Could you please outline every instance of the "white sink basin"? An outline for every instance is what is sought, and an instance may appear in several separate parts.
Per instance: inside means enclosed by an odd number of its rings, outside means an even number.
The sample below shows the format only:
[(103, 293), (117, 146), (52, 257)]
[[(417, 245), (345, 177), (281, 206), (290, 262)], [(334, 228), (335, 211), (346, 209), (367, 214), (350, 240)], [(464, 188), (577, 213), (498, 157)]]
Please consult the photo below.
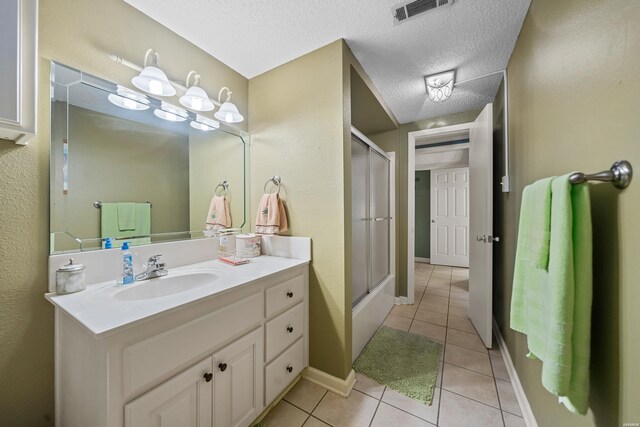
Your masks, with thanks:
[(141, 281), (117, 291), (113, 296), (114, 299), (121, 301), (133, 301), (153, 299), (169, 296), (188, 291), (210, 284), (220, 276), (216, 272), (182, 272), (173, 274), (170, 272), (168, 276)]

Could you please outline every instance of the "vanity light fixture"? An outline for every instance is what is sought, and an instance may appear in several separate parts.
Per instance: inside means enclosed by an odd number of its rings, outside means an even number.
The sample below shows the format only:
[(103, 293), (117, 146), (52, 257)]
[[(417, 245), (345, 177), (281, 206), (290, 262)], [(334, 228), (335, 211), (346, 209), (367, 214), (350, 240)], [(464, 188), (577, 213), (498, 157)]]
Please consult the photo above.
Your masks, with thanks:
[(208, 118), (199, 114), (196, 115), (196, 120), (190, 122), (190, 126), (195, 129), (203, 131), (208, 131), (216, 129), (219, 129), (220, 125), (218, 121)]
[(108, 99), (111, 103), (119, 107), (131, 110), (138, 110), (136, 111), (147, 110), (149, 107), (149, 101), (146, 96), (142, 94), (122, 86), (118, 85), (117, 88), (117, 94), (109, 94)]
[[(176, 94), (176, 90), (170, 82), (166, 75), (158, 66), (158, 55), (156, 51), (152, 49), (148, 49), (145, 55), (144, 63), (144, 67), (138, 76), (133, 77), (131, 81), (134, 86), (139, 89), (148, 93), (159, 96), (172, 96)], [(147, 65), (149, 55), (153, 55), (152, 60), (153, 65)]]
[(454, 84), (455, 76), (455, 70), (451, 70), (445, 72), (427, 76), (425, 78), (426, 89), (430, 99), (435, 102), (439, 102), (447, 100), (451, 96)]
[(243, 121), (244, 117), (240, 114), (236, 105), (231, 102), (231, 95), (232, 93), (228, 87), (224, 87), (219, 91), (218, 98), (218, 103), (221, 100), (223, 91), (227, 90), (227, 98), (225, 102), (221, 105), (219, 110), (214, 114), (214, 117), (219, 120), (228, 123), (238, 123)]
[[(185, 94), (179, 100), (182, 105), (196, 111), (210, 111), (214, 109), (214, 105), (209, 98), (207, 94), (199, 85), (200, 78), (201, 76), (194, 71), (190, 71), (187, 76), (185, 83), (188, 88)], [(193, 76), (194, 80), (194, 84), (189, 87), (189, 79)]]
[(155, 109), (154, 114), (155, 116), (164, 120), (175, 122), (182, 122), (186, 120), (188, 116), (187, 111), (182, 108), (173, 105), (162, 101), (161, 109)]

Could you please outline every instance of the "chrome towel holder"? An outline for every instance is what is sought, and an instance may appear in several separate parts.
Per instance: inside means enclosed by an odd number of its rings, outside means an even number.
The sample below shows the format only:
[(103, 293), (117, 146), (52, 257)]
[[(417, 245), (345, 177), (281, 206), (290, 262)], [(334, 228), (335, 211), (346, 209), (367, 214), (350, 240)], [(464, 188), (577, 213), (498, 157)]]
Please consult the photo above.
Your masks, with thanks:
[(273, 176), (267, 180), (263, 188), (263, 191), (266, 195), (267, 191), (267, 184), (272, 183), (277, 186), (277, 192), (275, 193), (279, 194), (281, 187), (281, 177), (279, 176)]
[[(217, 196), (225, 196), (228, 194), (229, 186), (229, 182), (225, 180), (221, 182), (214, 188), (214, 195)], [(219, 193), (218, 190), (219, 188), (223, 188), (222, 189)]]
[(623, 189), (629, 186), (631, 182), (633, 174), (633, 170), (631, 164), (625, 160), (621, 160), (613, 163), (610, 169), (605, 171), (601, 171), (593, 174), (585, 174), (581, 172), (576, 172), (571, 174), (569, 179), (572, 184), (577, 184), (589, 181), (598, 181), (611, 182), (616, 188)]

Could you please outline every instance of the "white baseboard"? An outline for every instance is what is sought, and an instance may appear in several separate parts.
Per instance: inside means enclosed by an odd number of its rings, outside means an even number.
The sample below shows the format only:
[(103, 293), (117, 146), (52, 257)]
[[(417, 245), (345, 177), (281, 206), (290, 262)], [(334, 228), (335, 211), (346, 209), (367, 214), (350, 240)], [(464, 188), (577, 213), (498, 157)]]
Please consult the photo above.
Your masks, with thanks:
[(538, 427), (538, 425), (517, 373), (514, 366), (507, 348), (496, 321), (494, 317), (493, 322), (493, 330), (497, 340), (503, 359), (517, 398), (523, 417), (525, 423), (527, 427)]
[(308, 367), (302, 372), (302, 377), (326, 389), (344, 397), (348, 397), (356, 382), (355, 371), (352, 369), (345, 380), (338, 378), (312, 367)]
[(404, 296), (398, 296), (400, 297), (395, 297), (395, 305), (409, 304), (408, 297)]
[(416, 257), (414, 257), (414, 261), (416, 262), (425, 263), (430, 263), (430, 258)]

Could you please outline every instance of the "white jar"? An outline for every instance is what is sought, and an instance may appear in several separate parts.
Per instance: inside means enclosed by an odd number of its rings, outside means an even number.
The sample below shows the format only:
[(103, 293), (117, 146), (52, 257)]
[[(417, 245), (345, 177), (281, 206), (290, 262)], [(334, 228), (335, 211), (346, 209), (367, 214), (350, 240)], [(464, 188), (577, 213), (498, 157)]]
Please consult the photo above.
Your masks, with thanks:
[(56, 292), (59, 294), (67, 294), (81, 291), (86, 289), (85, 274), (85, 266), (81, 264), (73, 262), (73, 259), (70, 259), (68, 264), (61, 266), (56, 272)]
[(255, 257), (260, 256), (260, 237), (255, 234), (239, 234), (235, 236), (236, 238), (236, 256), (241, 257)]

